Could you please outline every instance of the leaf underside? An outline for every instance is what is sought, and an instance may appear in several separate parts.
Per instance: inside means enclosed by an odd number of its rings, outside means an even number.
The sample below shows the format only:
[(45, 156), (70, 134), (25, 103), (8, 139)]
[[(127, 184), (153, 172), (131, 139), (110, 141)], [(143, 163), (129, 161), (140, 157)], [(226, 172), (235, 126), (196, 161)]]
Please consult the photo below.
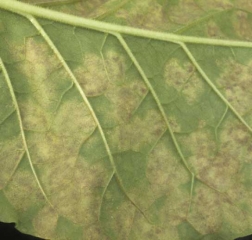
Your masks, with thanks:
[[(35, 5), (40, 12), (39, 17), (34, 16), (24, 9), (13, 9), (18, 5), (16, 1), (1, 0), (0, 5), (0, 221), (15, 222), (20, 231), (47, 239), (99, 240), (112, 239), (227, 240), (250, 234), (252, 230), (252, 71), (252, 3), (247, 0), (171, 0), (123, 0), (72, 1), (67, 0), (19, 1)], [(95, 30), (90, 26), (82, 27), (71, 22), (67, 14), (62, 20), (43, 16), (44, 10), (41, 6), (52, 10), (100, 21), (100, 30)], [(120, 26), (150, 30), (143, 36), (122, 33)], [(156, 35), (174, 33), (177, 40), (157, 40)], [(107, 31), (102, 23), (113, 23), (115, 31)], [(192, 36), (194, 40), (188, 42), (183, 36)], [(215, 39), (221, 39), (220, 44), (216, 43)]]

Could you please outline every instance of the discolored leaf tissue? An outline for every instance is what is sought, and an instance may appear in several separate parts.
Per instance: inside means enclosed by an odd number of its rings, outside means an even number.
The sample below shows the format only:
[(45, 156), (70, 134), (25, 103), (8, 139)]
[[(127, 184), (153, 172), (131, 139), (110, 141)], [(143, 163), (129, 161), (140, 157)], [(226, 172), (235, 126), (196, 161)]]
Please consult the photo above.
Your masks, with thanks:
[(252, 3), (248, 0), (84, 0), (0, 0), (0, 222), (15, 222), (19, 231), (46, 239), (69, 240), (218, 240), (229, 240), (252, 233)]

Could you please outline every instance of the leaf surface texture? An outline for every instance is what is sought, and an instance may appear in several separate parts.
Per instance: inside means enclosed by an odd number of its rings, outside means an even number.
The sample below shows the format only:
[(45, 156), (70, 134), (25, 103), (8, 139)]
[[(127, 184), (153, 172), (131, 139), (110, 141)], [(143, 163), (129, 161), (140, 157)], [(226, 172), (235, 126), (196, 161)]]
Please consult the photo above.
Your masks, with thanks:
[(0, 221), (15, 222), (20, 231), (47, 239), (97, 240), (120, 239), (227, 240), (250, 234), (252, 230), (252, 83), (251, 79), (252, 55), (252, 3), (244, 0), (193, 0), (168, 1), (160, 0), (115, 0), (79, 1), (65, 0), (13, 1), (1, 0), (0, 6)]

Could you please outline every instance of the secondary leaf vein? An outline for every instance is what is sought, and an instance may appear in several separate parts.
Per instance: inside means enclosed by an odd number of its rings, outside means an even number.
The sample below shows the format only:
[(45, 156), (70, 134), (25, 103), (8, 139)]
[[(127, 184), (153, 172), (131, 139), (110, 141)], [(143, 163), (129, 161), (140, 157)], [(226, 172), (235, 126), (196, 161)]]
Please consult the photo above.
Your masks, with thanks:
[(218, 89), (212, 82), (205, 72), (204, 71), (200, 66), (197, 61), (194, 57), (190, 51), (184, 43), (181, 42), (179, 43), (188, 57), (194, 65), (199, 72), (203, 78), (207, 83), (220, 98), (229, 108), (240, 121), (245, 125), (248, 130), (252, 133), (252, 129), (240, 114), (233, 106)]
[(16, 110), (19, 123), (19, 126), (23, 144), (32, 172), (40, 190), (45, 199), (51, 207), (53, 207), (52, 203), (51, 203), (46, 194), (41, 184), (35, 169), (33, 165), (27, 143), (26, 137), (24, 131), (22, 120), (19, 107), (14, 91), (13, 87), (6, 68), (1, 58), (0, 59), (0, 67), (1, 67), (7, 84)]
[(28, 18), (34, 26), (42, 36), (55, 54), (67, 72), (74, 83), (82, 98), (84, 102), (88, 108), (95, 122), (100, 133), (102, 139), (111, 164), (115, 175), (119, 185), (126, 196), (133, 205), (142, 213), (144, 217), (148, 220), (144, 213), (130, 197), (127, 193), (120, 178), (109, 146), (104, 132), (100, 123), (93, 108), (90, 103), (87, 97), (73, 73), (64, 59), (52, 41), (44, 30), (33, 16), (29, 15), (23, 15)]
[(147, 77), (139, 63), (133, 54), (131, 50), (121, 35), (116, 33), (111, 33), (115, 35), (132, 61), (143, 79), (148, 88), (152, 95), (164, 120), (173, 142), (178, 153), (187, 170), (190, 172), (192, 178), (191, 179), (190, 199), (191, 197), (192, 199), (193, 188), (195, 175), (191, 169), (190, 168), (183, 154), (178, 142), (177, 141), (169, 122), (163, 107), (155, 91)]

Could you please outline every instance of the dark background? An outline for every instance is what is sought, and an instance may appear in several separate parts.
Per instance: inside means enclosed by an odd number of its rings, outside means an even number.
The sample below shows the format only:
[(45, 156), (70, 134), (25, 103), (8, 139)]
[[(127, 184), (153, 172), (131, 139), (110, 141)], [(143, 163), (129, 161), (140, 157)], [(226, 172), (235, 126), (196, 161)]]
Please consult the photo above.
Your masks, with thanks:
[[(34, 236), (26, 235), (21, 233), (15, 229), (15, 224), (13, 223), (8, 224), (0, 222), (0, 240), (40, 240), (40, 238), (32, 237)], [(252, 235), (246, 237), (235, 239), (238, 240), (252, 240)], [(231, 238), (230, 240), (232, 240)]]

